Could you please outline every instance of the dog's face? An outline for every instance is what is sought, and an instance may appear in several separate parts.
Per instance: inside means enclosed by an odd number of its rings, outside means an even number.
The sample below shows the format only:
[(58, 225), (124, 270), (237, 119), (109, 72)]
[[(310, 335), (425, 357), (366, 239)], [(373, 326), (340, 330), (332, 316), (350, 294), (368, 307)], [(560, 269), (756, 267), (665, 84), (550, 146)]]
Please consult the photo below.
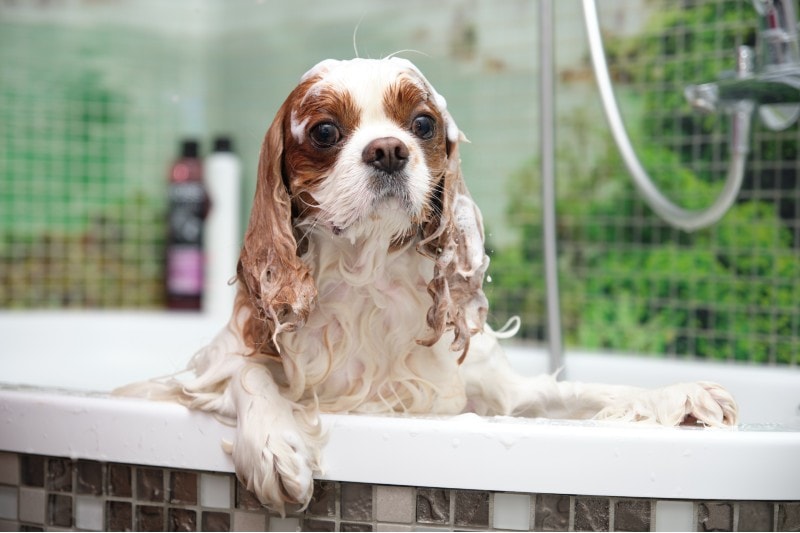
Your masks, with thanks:
[(452, 348), (465, 354), (471, 335), (482, 328), (487, 306), (481, 285), (488, 260), (483, 249), (483, 231), (480, 213), (469, 195), (461, 175), (458, 146), (463, 137), (446, 108), (445, 100), (410, 61), (395, 58), (378, 60), (323, 61), (307, 72), (285, 101), (266, 134), (260, 155), (256, 192), (238, 268), (242, 290), (239, 305), (249, 305), (253, 312), (246, 337), (254, 349), (274, 353), (278, 350), (277, 334), (301, 328), (315, 303), (316, 287), (308, 265), (300, 258), (303, 240), (312, 234), (322, 238), (347, 238), (361, 250), (365, 248), (384, 253), (410, 249), (403, 244), (415, 242), (409, 253), (418, 252), (433, 262), (433, 276), (426, 287), (433, 303), (424, 319), (431, 328), (431, 336), (418, 342), (430, 346), (450, 328), (455, 332)]
[(309, 71), (287, 101), (284, 119), (284, 173), (293, 198), (296, 225), (323, 227), (335, 234), (353, 238), (364, 233), (372, 234), (378, 227), (393, 238), (401, 237), (435, 215), (437, 204), (433, 197), (445, 174), (449, 145), (447, 134), (458, 135), (440, 97), (410, 62), (396, 58), (389, 60), (324, 61)]

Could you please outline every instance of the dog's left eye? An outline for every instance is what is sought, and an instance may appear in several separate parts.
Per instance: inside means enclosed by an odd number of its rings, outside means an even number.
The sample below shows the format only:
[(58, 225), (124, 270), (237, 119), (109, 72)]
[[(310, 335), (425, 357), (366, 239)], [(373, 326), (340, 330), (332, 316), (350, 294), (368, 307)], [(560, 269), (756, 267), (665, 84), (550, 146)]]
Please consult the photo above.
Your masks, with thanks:
[(313, 142), (319, 147), (326, 148), (333, 146), (338, 142), (341, 136), (340, 132), (336, 125), (330, 122), (322, 122), (313, 127), (310, 132), (310, 136)]
[(433, 137), (435, 129), (435, 124), (434, 119), (426, 115), (420, 115), (413, 120), (411, 129), (415, 135), (423, 139), (429, 139)]

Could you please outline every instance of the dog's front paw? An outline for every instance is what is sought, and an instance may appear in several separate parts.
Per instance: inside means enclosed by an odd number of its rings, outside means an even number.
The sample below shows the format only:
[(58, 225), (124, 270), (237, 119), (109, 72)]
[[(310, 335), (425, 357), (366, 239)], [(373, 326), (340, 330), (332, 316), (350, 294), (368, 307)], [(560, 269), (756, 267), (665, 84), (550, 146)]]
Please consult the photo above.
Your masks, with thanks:
[(260, 502), (275, 511), (284, 514), (286, 504), (298, 504), (305, 507), (311, 499), (313, 488), (313, 472), (317, 465), (316, 455), (305, 441), (304, 435), (294, 429), (273, 427), (253, 431), (240, 427), (235, 441), (227, 447), (232, 455), (238, 477), (244, 486), (256, 495)]
[(738, 422), (738, 407), (732, 396), (722, 386), (709, 382), (693, 382), (673, 385), (658, 389), (645, 391), (628, 397), (622, 398), (600, 411), (596, 418), (635, 421), (652, 422), (672, 426), (698, 423), (708, 426), (718, 427), (723, 426), (735, 426)]

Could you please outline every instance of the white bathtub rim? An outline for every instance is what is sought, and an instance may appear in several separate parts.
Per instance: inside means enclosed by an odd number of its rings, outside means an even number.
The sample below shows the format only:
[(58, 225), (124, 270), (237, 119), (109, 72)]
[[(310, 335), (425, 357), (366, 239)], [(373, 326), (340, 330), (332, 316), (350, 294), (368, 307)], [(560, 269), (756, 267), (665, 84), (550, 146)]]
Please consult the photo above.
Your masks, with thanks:
[[(800, 500), (800, 432), (790, 431), (676, 429), (623, 424), (491, 418), (463, 415), (456, 417), (433, 417), (322, 415), (328, 438), (324, 451), (324, 479), (378, 484), (517, 492), (653, 498), (749, 500)], [(234, 430), (211, 417), (174, 404), (95, 396), (67, 395), (45, 391), (0, 389), (0, 450), (112, 462), (207, 471), (233, 472), (232, 460), (222, 451), (221, 440), (233, 438)]]
[[(696, 431), (597, 424), (511, 420), (444, 419), (323, 415), (323, 422), (331, 433), (324, 454), (326, 479), (372, 483), (504, 491), (662, 498), (800, 500), (800, 369), (693, 361), (675, 361), (569, 351), (566, 356), (568, 379), (649, 386), (704, 378), (721, 382), (739, 398), (746, 425), (743, 431)], [(0, 317), (0, 380), (36, 386), (64, 386), (64, 376), (75, 378), (70, 394), (37, 390), (0, 390), (0, 450), (209, 471), (233, 471), (230, 459), (221, 449), (220, 440), (233, 437), (233, 430), (208, 416), (175, 405), (83, 395), (79, 390), (108, 391), (116, 385), (182, 370), (194, 350), (210, 340), (224, 321), (211, 316), (152, 312), (49, 312), (21, 313), (1, 312)], [(522, 373), (546, 372), (546, 351), (509, 345), (506, 353)], [(778, 431), (782, 426), (796, 431)]]

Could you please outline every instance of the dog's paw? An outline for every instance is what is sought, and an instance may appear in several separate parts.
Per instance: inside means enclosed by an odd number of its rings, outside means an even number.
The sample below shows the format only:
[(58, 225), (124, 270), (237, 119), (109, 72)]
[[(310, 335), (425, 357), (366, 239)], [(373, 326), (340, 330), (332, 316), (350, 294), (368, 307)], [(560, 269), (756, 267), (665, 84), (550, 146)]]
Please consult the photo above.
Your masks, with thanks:
[(693, 382), (673, 385), (653, 390), (649, 390), (620, 399), (598, 413), (597, 419), (651, 422), (670, 426), (699, 423), (706, 426), (718, 427), (725, 426), (735, 426), (738, 422), (738, 407), (732, 396), (722, 386), (709, 382)]
[(242, 484), (258, 498), (260, 502), (275, 511), (284, 514), (286, 504), (298, 504), (303, 508), (310, 502), (313, 490), (313, 473), (317, 462), (314, 454), (301, 433), (293, 429), (273, 427), (252, 431), (240, 429), (234, 442), (226, 446), (232, 456), (237, 474)]

